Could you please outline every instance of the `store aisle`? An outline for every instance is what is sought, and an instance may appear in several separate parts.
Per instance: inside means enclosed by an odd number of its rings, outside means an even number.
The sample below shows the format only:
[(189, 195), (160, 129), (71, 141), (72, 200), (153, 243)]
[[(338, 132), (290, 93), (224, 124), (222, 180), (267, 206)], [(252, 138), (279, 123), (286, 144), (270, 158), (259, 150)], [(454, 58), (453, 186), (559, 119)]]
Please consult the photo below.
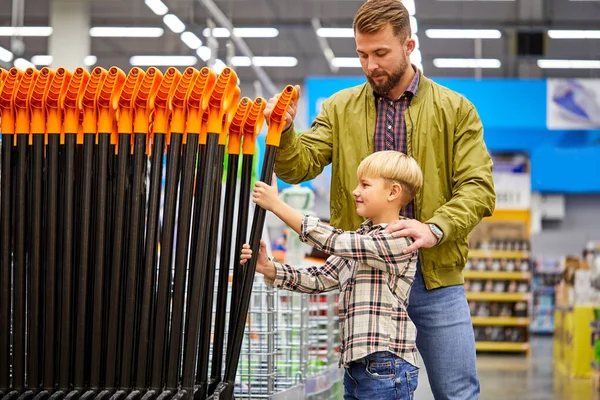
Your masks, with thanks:
[[(534, 337), (531, 341), (532, 349), (530, 357), (519, 355), (491, 354), (480, 354), (477, 358), (479, 375), (482, 388), (480, 400), (567, 400), (582, 399), (599, 400), (600, 396), (593, 394), (591, 380), (568, 380), (553, 371), (553, 358), (552, 337), (548, 337)], [(419, 386), (416, 392), (415, 400), (433, 400), (424, 368), (422, 368), (419, 378)]]

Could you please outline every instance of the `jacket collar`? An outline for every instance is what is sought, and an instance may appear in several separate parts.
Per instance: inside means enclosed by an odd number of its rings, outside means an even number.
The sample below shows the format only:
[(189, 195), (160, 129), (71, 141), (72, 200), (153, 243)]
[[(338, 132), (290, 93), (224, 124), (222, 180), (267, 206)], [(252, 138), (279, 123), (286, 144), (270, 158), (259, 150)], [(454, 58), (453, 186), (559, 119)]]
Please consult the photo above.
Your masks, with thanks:
[[(432, 85), (432, 81), (423, 74), (421, 70), (417, 70), (420, 75), (419, 80), (418, 90), (416, 95), (414, 95), (411, 101), (411, 106), (419, 103), (427, 96), (428, 92)], [(365, 94), (369, 103), (374, 104), (375, 100), (375, 96), (370, 85), (367, 80), (363, 85), (363, 94)]]

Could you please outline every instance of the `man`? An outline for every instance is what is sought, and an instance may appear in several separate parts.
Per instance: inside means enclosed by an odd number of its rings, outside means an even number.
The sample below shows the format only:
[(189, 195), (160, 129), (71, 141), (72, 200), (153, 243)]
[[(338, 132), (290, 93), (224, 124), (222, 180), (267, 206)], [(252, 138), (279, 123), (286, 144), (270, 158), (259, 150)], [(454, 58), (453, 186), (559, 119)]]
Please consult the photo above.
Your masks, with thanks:
[[(291, 105), (286, 116), (287, 125), (276, 158), (275, 173), (287, 183), (297, 183), (315, 178), (327, 164), (332, 163), (330, 217), (332, 226), (346, 230), (355, 230), (363, 220), (354, 212), (355, 205), (351, 192), (356, 185), (355, 171), (361, 160), (373, 152), (391, 149), (401, 151), (415, 158), (423, 171), (424, 185), (413, 201), (404, 208), (401, 214), (409, 219), (390, 224), (387, 229), (396, 236), (411, 236), (415, 241), (405, 252), (420, 249), (420, 260), (410, 297), (408, 311), (417, 328), (417, 345), (427, 370), (431, 388), (436, 399), (478, 399), (480, 391), (476, 368), (474, 337), (464, 289), (462, 272), (468, 253), (467, 235), (483, 217), (491, 215), (496, 201), (491, 172), (492, 162), (483, 139), (483, 127), (474, 106), (461, 95), (433, 82), (410, 64), (409, 57), (416, 45), (411, 35), (408, 11), (399, 0), (368, 0), (358, 11), (354, 20), (356, 48), (368, 83), (338, 92), (325, 101), (310, 130), (296, 137), (292, 124), (297, 104)], [(273, 97), (265, 109), (267, 120), (277, 99)]]

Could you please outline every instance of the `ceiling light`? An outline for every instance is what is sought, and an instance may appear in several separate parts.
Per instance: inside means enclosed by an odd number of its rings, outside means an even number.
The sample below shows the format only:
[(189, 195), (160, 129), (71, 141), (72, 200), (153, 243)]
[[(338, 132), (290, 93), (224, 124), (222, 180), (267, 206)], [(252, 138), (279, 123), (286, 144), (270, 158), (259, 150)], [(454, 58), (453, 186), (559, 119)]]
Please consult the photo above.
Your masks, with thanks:
[(16, 58), (18, 59), (15, 59), (13, 64), (14, 66), (15, 67), (23, 71), (27, 70), (29, 68), (35, 68), (35, 67), (32, 63), (25, 59), (21, 58)]
[(95, 37), (115, 37), (119, 38), (130, 37), (161, 37), (164, 32), (163, 28), (157, 27), (92, 27), (89, 31), (90, 36)]
[(434, 66), (438, 68), (500, 68), (501, 64), (500, 60), (496, 59), (479, 59), (457, 58), (437, 58), (433, 60)]
[(411, 31), (413, 34), (418, 32), (418, 25), (417, 20), (414, 16), (410, 16), (409, 18), (410, 22)]
[(53, 56), (49, 55), (36, 55), (31, 58), (31, 63), (37, 66), (47, 66), (51, 65), (53, 60)]
[(6, 49), (0, 46), (0, 61), (6, 62), (7, 63), (12, 61), (13, 59), (13, 53)]
[(600, 39), (600, 30), (548, 30), (548, 36), (553, 39)]
[(600, 60), (579, 60), (557, 59), (541, 59), (536, 62), (540, 68), (549, 69), (600, 69)]
[(163, 21), (171, 30), (175, 33), (182, 33), (186, 28), (185, 24), (175, 15), (173, 14), (167, 14), (163, 17)]
[(427, 29), (425, 32), (426, 36), (430, 38), (441, 39), (498, 39), (502, 37), (502, 33), (498, 30), (490, 29)]
[(253, 64), (257, 66), (264, 67), (293, 67), (298, 64), (298, 60), (294, 57), (277, 56), (265, 57), (257, 56), (253, 58), (251, 64), (249, 57), (239, 56), (234, 56), (231, 60), (231, 64), (236, 67), (249, 66)]
[(347, 67), (352, 68), (361, 67), (361, 65), (360, 61), (358, 57), (334, 57), (331, 62), (334, 67), (343, 68), (343, 67)]
[(192, 32), (186, 31), (181, 34), (181, 40), (189, 47), (194, 50), (198, 48), (202, 45), (202, 42), (200, 38), (193, 33)]
[(165, 15), (168, 11), (168, 7), (160, 0), (145, 0), (145, 4), (157, 15), (161, 16)]
[(53, 31), (53, 27), (40, 26), (14, 27), (11, 26), (7, 27), (0, 27), (0, 36), (32, 36), (47, 37), (51, 35)]
[(415, 5), (415, 1), (413, 0), (403, 0), (402, 2), (406, 8), (410, 16), (415, 15), (416, 11)]
[(205, 62), (209, 60), (211, 58), (212, 52), (210, 48), (206, 46), (202, 46), (198, 48), (196, 52), (198, 56), (199, 57)]
[(197, 62), (197, 58), (194, 56), (132, 56), (130, 59), (130, 64), (133, 66), (194, 66)]
[[(266, 27), (268, 28), (233, 28), (234, 35), (238, 37), (251, 38), (264, 38), (277, 37), (279, 33), (278, 29), (274, 28)], [(230, 37), (230, 33), (228, 29), (223, 27), (219, 27), (211, 29), (206, 27), (203, 31), (203, 35), (206, 37), (225, 38)]]
[(218, 75), (227, 67), (225, 63), (221, 60), (220, 59), (216, 59), (212, 67), (212, 68), (216, 75)]
[(87, 66), (92, 66), (96, 64), (97, 62), (97, 56), (93, 55), (89, 55), (84, 58), (84, 64)]
[(350, 38), (354, 37), (354, 30), (351, 28), (318, 28), (317, 31), (317, 35), (321, 37), (330, 38)]

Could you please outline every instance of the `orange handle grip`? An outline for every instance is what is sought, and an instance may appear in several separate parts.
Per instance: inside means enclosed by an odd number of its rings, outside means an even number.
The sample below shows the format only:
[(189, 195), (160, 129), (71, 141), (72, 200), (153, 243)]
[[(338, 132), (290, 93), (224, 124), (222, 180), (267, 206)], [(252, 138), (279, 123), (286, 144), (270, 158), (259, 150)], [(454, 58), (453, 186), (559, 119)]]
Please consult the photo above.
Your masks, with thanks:
[(236, 86), (233, 98), (233, 106), (229, 107), (227, 111), (223, 117), (223, 122), (222, 127), (219, 138), (219, 144), (224, 146), (227, 144), (227, 140), (229, 132), (229, 127), (232, 119), (236, 112), (239, 99), (241, 95), (241, 89)]
[(156, 132), (166, 134), (169, 132), (169, 125), (170, 109), (169, 107), (170, 101), (176, 89), (177, 84), (181, 78), (181, 74), (175, 67), (170, 67), (166, 72), (157, 91), (154, 103), (154, 110), (153, 133)]
[(46, 134), (46, 98), (54, 73), (50, 68), (44, 67), (39, 73), (31, 92), (30, 100), (31, 120), (31, 134)]
[(186, 132), (198, 134), (202, 131), (203, 118), (205, 111), (204, 104), (208, 104), (205, 98), (210, 97), (217, 78), (215, 73), (210, 69), (205, 67), (200, 70), (197, 78), (194, 83), (189, 89), (187, 95), (187, 111)]
[(8, 73), (8, 71), (3, 68), (0, 67), (0, 88)]
[(63, 115), (61, 103), (61, 99), (65, 94), (72, 75), (71, 72), (62, 67), (57, 69), (51, 82), (46, 97), (46, 103), (47, 121), (46, 132), (52, 134), (59, 134), (62, 130), (62, 115)]
[[(176, 88), (170, 100), (170, 108), (172, 112), (171, 123), (171, 132), (182, 134), (184, 134), (186, 126), (187, 93), (194, 84), (199, 73), (197, 69), (193, 67), (187, 67), (185, 70), (181, 78), (176, 86)], [(187, 143), (187, 138), (185, 134), (183, 138), (183, 144)], [(170, 133), (167, 136), (167, 144), (170, 144)]]
[(3, 134), (15, 134), (15, 121), (14, 98), (14, 94), (18, 85), (18, 83), (21, 77), (22, 73), (19, 69), (13, 67), (8, 72), (2, 84), (0, 95), (1, 128)]
[(137, 92), (145, 74), (144, 71), (137, 67), (133, 67), (129, 72), (120, 93), (118, 100), (118, 132), (124, 134), (133, 134), (133, 124), (134, 100), (137, 95)]
[(241, 139), (242, 129), (242, 124), (251, 107), (252, 103), (248, 97), (243, 97), (238, 104), (236, 111), (229, 122), (229, 133), (228, 154), (239, 154), (240, 152)]
[(85, 89), (87, 82), (89, 79), (89, 73), (84, 68), (78, 67), (75, 71), (68, 85), (63, 98), (62, 99), (62, 107), (64, 111), (64, 120), (63, 124), (64, 130), (64, 134), (76, 134), (80, 125), (80, 114), (81, 110), (79, 106), (81, 97)]
[(238, 78), (235, 72), (230, 68), (224, 68), (218, 78), (211, 94), (210, 98), (207, 99), (208, 103), (207, 109), (209, 113), (208, 120), (208, 125), (207, 129), (209, 133), (220, 134), (223, 128), (223, 116), (227, 113), (228, 109), (234, 105), (238, 100), (234, 100)]
[(288, 108), (292, 103), (296, 102), (298, 98), (298, 94), (296, 90), (293, 86), (289, 85), (284, 88), (284, 89), (270, 115), (266, 140), (266, 144), (272, 146), (279, 147), (282, 132), (286, 122), (285, 119), (285, 115)]
[(16, 118), (15, 129), (17, 134), (30, 134), (30, 111), (29, 107), (31, 90), (35, 84), (36, 79), (39, 72), (33, 68), (28, 68), (20, 79), (14, 94), (15, 120)]
[[(80, 98), (80, 108), (82, 108), (83, 116), (83, 121), (82, 126), (83, 132), (88, 134), (93, 133), (97, 133), (98, 127), (98, 109), (97, 104), (100, 90), (108, 73), (104, 68), (97, 66), (93, 70), (82, 95)], [(78, 142), (81, 143), (83, 142), (82, 138), (79, 138)]]
[(109, 69), (97, 95), (96, 104), (98, 112), (97, 117), (97, 121), (98, 133), (107, 134), (112, 133), (114, 129), (115, 120), (115, 115), (121, 90), (126, 78), (125, 73), (119, 68), (114, 66)]
[(162, 79), (162, 73), (156, 67), (150, 67), (147, 70), (142, 80), (138, 91), (134, 101), (134, 132), (137, 133), (147, 134), (149, 132), (150, 116), (152, 110), (154, 106), (154, 102), (156, 94)]
[(243, 154), (250, 155), (255, 153), (256, 140), (264, 122), (264, 116), (263, 112), (266, 105), (266, 99), (259, 97), (254, 100), (254, 101), (250, 109), (247, 114), (242, 126), (243, 132), (243, 144), (242, 148)]

